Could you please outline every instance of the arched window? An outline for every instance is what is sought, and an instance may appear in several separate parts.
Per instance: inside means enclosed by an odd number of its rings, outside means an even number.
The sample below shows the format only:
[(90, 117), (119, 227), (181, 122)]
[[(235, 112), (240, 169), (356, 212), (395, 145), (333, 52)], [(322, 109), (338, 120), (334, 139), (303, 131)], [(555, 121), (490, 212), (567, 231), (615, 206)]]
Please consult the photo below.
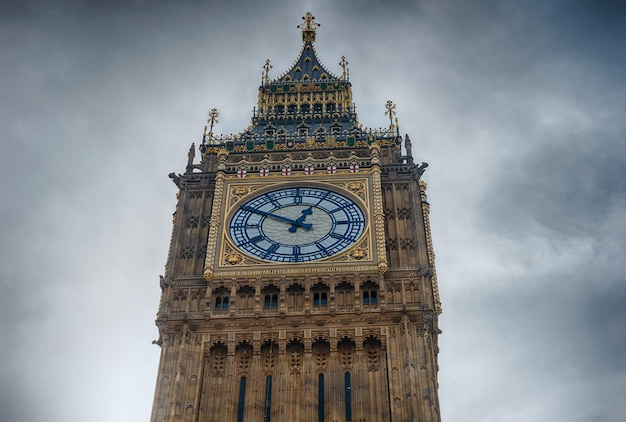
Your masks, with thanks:
[(264, 422), (270, 422), (271, 415), (271, 411), (272, 385), (272, 378), (273, 377), (269, 376), (266, 379), (266, 386), (265, 403)]
[(225, 287), (218, 287), (213, 293), (214, 303), (213, 312), (216, 314), (224, 314), (228, 312), (229, 304), (229, 295), (230, 291)]
[(237, 418), (237, 422), (244, 422), (245, 399), (246, 379), (246, 377), (243, 377), (240, 379), (238, 409)]
[(367, 281), (367, 282), (363, 284), (361, 288), (362, 304), (364, 309), (378, 309), (378, 288), (377, 284), (371, 281)]
[(321, 283), (317, 283), (317, 284), (313, 286), (311, 290), (313, 301), (312, 306), (313, 304), (313, 310), (324, 310), (328, 308), (328, 299), (329, 289), (325, 284)]
[(264, 297), (264, 308), (277, 308), (278, 306), (278, 295), (276, 294), (271, 295), (267, 293)]
[(276, 286), (271, 285), (266, 287), (262, 290), (263, 304), (263, 310), (266, 312), (277, 312), (278, 308), (279, 290)]
[(325, 389), (324, 386), (324, 374), (319, 374), (318, 381), (318, 422), (324, 422), (325, 405), (324, 400)]
[(349, 372), (346, 372), (344, 376), (345, 405), (346, 407), (345, 409), (346, 421), (352, 421), (352, 410), (351, 401), (352, 397), (351, 390), (351, 376)]

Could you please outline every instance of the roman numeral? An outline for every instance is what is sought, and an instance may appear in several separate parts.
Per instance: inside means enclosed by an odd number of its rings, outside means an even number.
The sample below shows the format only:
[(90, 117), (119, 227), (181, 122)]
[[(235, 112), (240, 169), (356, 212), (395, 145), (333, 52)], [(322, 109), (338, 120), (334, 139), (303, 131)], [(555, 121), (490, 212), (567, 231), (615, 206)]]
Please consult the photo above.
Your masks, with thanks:
[(296, 188), (295, 190), (295, 194), (293, 198), (294, 199), (294, 203), (298, 204), (302, 203), (302, 197), (300, 193), (300, 188)]
[(267, 194), (264, 196), (276, 207), (280, 207), (280, 203), (275, 200), (271, 195)]

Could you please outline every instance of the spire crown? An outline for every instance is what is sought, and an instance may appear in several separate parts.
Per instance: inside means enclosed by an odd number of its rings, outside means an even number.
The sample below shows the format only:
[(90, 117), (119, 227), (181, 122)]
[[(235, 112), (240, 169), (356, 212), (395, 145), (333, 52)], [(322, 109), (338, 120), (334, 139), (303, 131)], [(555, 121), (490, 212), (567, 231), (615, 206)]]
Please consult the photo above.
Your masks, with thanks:
[(314, 23), (315, 17), (308, 11), (305, 16), (301, 17), (304, 23), (297, 26), (297, 27), (302, 29), (303, 42), (309, 42), (313, 43), (315, 40), (316, 31), (316, 27), (321, 25), (315, 22)]

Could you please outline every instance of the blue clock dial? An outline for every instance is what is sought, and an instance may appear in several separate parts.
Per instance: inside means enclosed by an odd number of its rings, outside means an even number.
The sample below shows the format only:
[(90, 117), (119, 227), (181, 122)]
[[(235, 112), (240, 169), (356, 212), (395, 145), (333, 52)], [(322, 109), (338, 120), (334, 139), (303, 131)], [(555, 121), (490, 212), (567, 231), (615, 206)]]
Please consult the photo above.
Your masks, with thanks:
[(355, 243), (364, 232), (366, 222), (362, 210), (354, 201), (343, 195), (327, 189), (303, 187), (296, 187), (276, 190), (259, 195), (238, 207), (229, 223), (229, 233), (236, 246), (248, 254), (264, 260), (278, 262), (307, 262), (327, 258), (344, 250)]

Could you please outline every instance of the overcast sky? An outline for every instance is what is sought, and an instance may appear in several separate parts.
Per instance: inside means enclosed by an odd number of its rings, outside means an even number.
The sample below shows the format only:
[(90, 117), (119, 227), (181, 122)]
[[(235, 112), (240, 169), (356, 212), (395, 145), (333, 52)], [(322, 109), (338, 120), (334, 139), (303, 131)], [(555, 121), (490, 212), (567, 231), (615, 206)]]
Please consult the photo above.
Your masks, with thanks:
[(241, 132), (249, 123), (266, 57), (272, 59), (271, 77), (277, 77), (295, 61), (301, 46), (300, 17), (309, 9), (320, 23), (315, 47), (322, 62), (338, 75), (341, 55), (347, 56), (359, 120), (368, 127), (385, 127), (384, 104), (389, 98), (396, 103), (401, 132), (411, 135), (416, 162), (426, 161), (437, 267), (444, 311), (440, 323), (440, 400), (444, 422), (612, 422), (626, 419), (626, 191), (626, 7), (619, 1), (422, 0), (418, 1), (160, 1), (91, 2), (77, 1), (4, 2), (0, 3), (0, 168), (0, 420), (4, 422), (133, 422), (149, 420), (159, 355), (154, 324), (177, 190), (166, 174), (184, 171), (189, 145), (199, 140), (210, 108), (220, 111), (218, 133)]

